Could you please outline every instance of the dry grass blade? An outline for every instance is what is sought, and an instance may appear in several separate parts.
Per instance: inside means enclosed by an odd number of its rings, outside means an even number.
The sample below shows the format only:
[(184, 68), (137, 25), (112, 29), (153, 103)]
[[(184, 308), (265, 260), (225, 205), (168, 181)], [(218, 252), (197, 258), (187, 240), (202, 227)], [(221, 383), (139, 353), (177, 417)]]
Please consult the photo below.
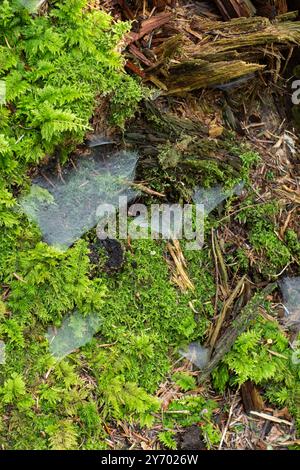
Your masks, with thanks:
[(182, 291), (185, 291), (189, 289), (192, 290), (195, 288), (191, 280), (190, 280), (186, 271), (186, 262), (181, 249), (180, 244), (178, 240), (173, 240), (173, 246), (171, 243), (167, 243), (167, 247), (170, 253), (175, 265), (175, 269), (172, 269), (172, 280), (175, 284), (179, 286)]

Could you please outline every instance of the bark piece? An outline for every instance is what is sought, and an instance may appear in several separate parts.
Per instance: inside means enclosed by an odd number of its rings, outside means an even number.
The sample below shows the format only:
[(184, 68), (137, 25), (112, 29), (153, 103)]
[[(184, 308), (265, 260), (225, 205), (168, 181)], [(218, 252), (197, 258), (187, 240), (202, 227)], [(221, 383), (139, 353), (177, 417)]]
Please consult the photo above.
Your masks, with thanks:
[(224, 19), (229, 19), (241, 17), (249, 17), (255, 15), (256, 9), (253, 4), (251, 0), (215, 0), (215, 2), (222, 15)]
[(145, 20), (142, 22), (138, 33), (133, 32), (128, 35), (128, 38), (127, 43), (130, 44), (140, 39), (147, 34), (151, 33), (151, 32), (167, 23), (170, 19), (172, 15), (171, 14), (167, 12), (163, 12)]
[(256, 411), (260, 412), (264, 407), (264, 403), (262, 398), (258, 390), (252, 381), (248, 381), (243, 384), (242, 385), (240, 390), (243, 403), (244, 409), (247, 414), (250, 414), (251, 411)]

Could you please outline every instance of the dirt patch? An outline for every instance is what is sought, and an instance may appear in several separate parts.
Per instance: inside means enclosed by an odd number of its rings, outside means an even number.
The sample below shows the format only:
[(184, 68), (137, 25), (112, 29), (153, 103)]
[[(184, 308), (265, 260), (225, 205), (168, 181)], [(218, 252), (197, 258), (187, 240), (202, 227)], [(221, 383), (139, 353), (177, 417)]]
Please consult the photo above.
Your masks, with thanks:
[(183, 432), (178, 435), (178, 449), (183, 450), (204, 450), (206, 449), (205, 444), (201, 438), (200, 428), (196, 425), (194, 425), (187, 428)]

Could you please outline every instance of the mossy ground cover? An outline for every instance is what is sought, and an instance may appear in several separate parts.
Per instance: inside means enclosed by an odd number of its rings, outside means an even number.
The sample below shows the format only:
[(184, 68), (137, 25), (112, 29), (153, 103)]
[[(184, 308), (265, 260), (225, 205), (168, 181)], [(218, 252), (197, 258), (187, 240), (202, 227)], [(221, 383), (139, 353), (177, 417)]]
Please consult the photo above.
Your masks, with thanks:
[[(284, 239), (276, 237), (279, 207), (274, 203), (258, 204), (251, 190), (251, 166), (258, 162), (258, 154), (236, 142), (232, 133), (217, 143), (208, 140), (177, 148), (176, 166), (167, 167), (171, 145), (160, 147), (155, 166), (145, 172), (154, 189), (165, 192), (167, 188), (182, 201), (190, 198), (192, 185), (201, 184), (209, 188), (216, 181), (230, 188), (241, 178), (246, 182), (248, 194), (235, 213), (236, 198), (231, 198), (223, 209), (215, 211), (206, 221), (205, 245), (201, 251), (188, 251), (183, 241), (181, 246), (187, 265), (186, 271), (195, 288), (182, 291), (171, 281), (170, 256), (165, 241), (139, 240), (124, 242), (125, 258), (120, 271), (108, 272), (104, 269), (105, 254), (100, 248), (96, 260), (90, 254), (95, 235), (93, 230), (64, 252), (43, 242), (38, 228), (28, 221), (18, 205), (18, 196), (30, 183), (29, 173), (39, 164), (55, 160), (58, 170), (89, 129), (93, 113), (103, 98), (109, 97), (109, 122), (124, 127), (126, 118), (132, 116), (145, 92), (139, 82), (124, 72), (122, 55), (118, 51), (122, 38), (131, 25), (115, 22), (103, 11), (86, 9), (85, 0), (55, 0), (44, 15), (32, 15), (16, 1), (1, 2), (0, 79), (6, 82), (6, 103), (0, 106), (0, 297), (0, 339), (5, 342), (5, 363), (0, 365), (0, 445), (5, 449), (107, 449), (110, 429), (122, 422), (143, 429), (156, 427), (159, 445), (172, 449), (177, 447), (176, 434), (183, 427), (197, 426), (206, 448), (218, 446), (221, 433), (214, 416), (224, 406), (212, 398), (227, 387), (237, 387), (248, 379), (259, 385), (266, 399), (280, 406), (287, 405), (299, 424), (299, 365), (294, 365), (288, 338), (275, 319), (261, 317), (241, 336), (212, 375), (212, 390), (200, 388), (190, 365), (173, 373), (175, 364), (182, 364), (178, 350), (193, 341), (205, 342), (222, 303), (217, 292), (214, 255), (210, 240), (212, 230), (220, 229), (232, 219), (247, 233), (247, 243), (257, 255), (253, 258), (246, 249), (226, 242), (222, 248), (231, 286), (251, 266), (253, 278), (267, 282), (289, 263), (294, 263), (299, 255), (299, 243), (294, 230), (287, 230)], [(58, 362), (50, 353), (46, 334), (49, 324), (59, 327), (66, 316), (75, 310), (84, 317), (95, 312), (101, 319), (101, 330), (85, 345)], [(238, 172), (228, 164), (218, 165), (210, 160), (203, 163), (202, 155), (221, 150), (229, 158), (239, 162)], [(167, 403), (162, 403), (156, 392), (166, 379), (178, 390)], [(270, 301), (261, 307), (271, 316)], [(146, 197), (144, 203), (159, 202), (152, 197)]]

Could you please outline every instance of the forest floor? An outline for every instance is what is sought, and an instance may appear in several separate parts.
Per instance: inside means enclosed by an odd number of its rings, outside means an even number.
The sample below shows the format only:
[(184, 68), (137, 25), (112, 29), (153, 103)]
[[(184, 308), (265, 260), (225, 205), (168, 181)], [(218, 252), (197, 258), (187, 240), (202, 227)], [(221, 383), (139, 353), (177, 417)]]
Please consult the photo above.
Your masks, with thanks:
[[(127, 69), (140, 76), (150, 86), (154, 84), (161, 90), (153, 105), (166, 117), (200, 125), (203, 141), (226, 140), (228, 131), (234, 131), (234, 146), (245, 145), (259, 154), (259, 161), (250, 169), (247, 190), (223, 211), (219, 212), (210, 241), (213, 250), (215, 235), (220, 243), (229, 292), (225, 293), (222, 284), (222, 268), (216, 255), (214, 276), (216, 282), (221, 284), (216, 291), (215, 307), (229, 298), (236, 285), (242, 261), (231, 255), (236, 250), (244, 253), (247, 259), (245, 269), (251, 289), (260, 289), (270, 282), (279, 281), (285, 277), (299, 275), (299, 255), (294, 254), (285, 264), (282, 258), (277, 266), (272, 266), (277, 249), (268, 238), (271, 233), (259, 234), (260, 241), (256, 247), (251, 242), (251, 228), (246, 215), (242, 223), (236, 215), (243, 212), (243, 207), (249, 207), (250, 222), (257, 208), (275, 204), (279, 208), (273, 215), (273, 229), (278, 240), (285, 243), (287, 231), (294, 232), (299, 243), (300, 228), (299, 219), (299, 143), (297, 125), (297, 108), (292, 101), (292, 85), (299, 56), (298, 48), (262, 43), (263, 62), (259, 52), (252, 49), (251, 40), (245, 41), (239, 49), (239, 31), (234, 31), (239, 19), (223, 26), (224, 18), (212, 2), (179, 2), (135, 3), (116, 1), (111, 9), (116, 17), (133, 20), (133, 34), (126, 48)], [(295, 428), (287, 427), (290, 416), (287, 408), (275, 408), (269, 403), (264, 403), (256, 385), (246, 373), (247, 381), (238, 389), (229, 389), (221, 396), (202, 388), (193, 393), (206, 393), (221, 406), (216, 412), (218, 424), (222, 436), (217, 448), (244, 449), (282, 448), (292, 443), (297, 444)], [(255, 76), (244, 72), (227, 86), (223, 86), (217, 63), (210, 76), (195, 77), (193, 60), (206, 57), (200, 54), (210, 40), (206, 36), (211, 34), (214, 42), (220, 40), (220, 47), (212, 42), (210, 52), (213, 58), (214, 48), (223, 55), (222, 40), (234, 38), (231, 49), (240, 50), (266, 68)], [(169, 136), (164, 136), (161, 128), (157, 140), (142, 119), (133, 122), (134, 136), (128, 131), (127, 143), (131, 139), (142, 154), (155, 155), (156, 142), (160, 143), (158, 159), (164, 169), (176, 166), (172, 160), (180, 157), (171, 154), (170, 146), (186, 157), (189, 153), (188, 130), (179, 130), (180, 140), (172, 140), (172, 122), (169, 128)], [(265, 312), (266, 318), (284, 328), (292, 345), (297, 329), (287, 332), (285, 325), (281, 291), (267, 297), (270, 302), (270, 315)], [(176, 439), (181, 449), (203, 448), (197, 426), (193, 425), (185, 429), (180, 429)], [(152, 449), (156, 442), (156, 434), (151, 431), (140, 436), (125, 425), (122, 435), (133, 447), (140, 446), (145, 449)], [(168, 379), (158, 390), (157, 396), (168, 401), (181, 396), (177, 385)], [(155, 190), (163, 191), (172, 200), (174, 188), (169, 183), (169, 175), (149, 180)], [(191, 373), (191, 365), (189, 361), (173, 371)], [(175, 174), (185, 187), (190, 181), (181, 173), (185, 167)], [(113, 447), (122, 438), (116, 430), (111, 441)], [(256, 30), (257, 24), (253, 16), (247, 26)], [(299, 277), (293, 295), (299, 299)], [(177, 86), (172, 90), (172, 66)], [(210, 86), (214, 73), (216, 77), (216, 86)], [(166, 186), (156, 180), (168, 178)], [(227, 313), (225, 324), (230, 325), (230, 314)], [(194, 377), (202, 375), (192, 368)], [(221, 150), (221, 159), (229, 156)], [(144, 182), (147, 171), (141, 170)], [(224, 70), (224, 82), (229, 81)], [(230, 61), (230, 52), (224, 59)], [(202, 173), (200, 181), (206, 180)], [(263, 228), (258, 222), (258, 231)], [(299, 410), (299, 399), (295, 406)], [(224, 405), (228, 412), (223, 414)], [(263, 212), (257, 218), (264, 217)]]

